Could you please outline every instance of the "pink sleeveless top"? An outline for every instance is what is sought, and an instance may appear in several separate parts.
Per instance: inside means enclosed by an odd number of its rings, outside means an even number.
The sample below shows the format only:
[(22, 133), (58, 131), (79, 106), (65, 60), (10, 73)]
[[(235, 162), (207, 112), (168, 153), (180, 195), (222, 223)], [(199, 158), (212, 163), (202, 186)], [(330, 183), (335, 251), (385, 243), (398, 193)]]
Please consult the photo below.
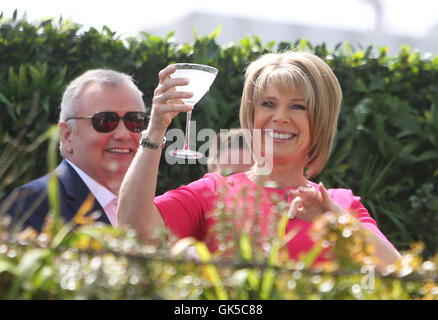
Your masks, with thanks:
[[(212, 227), (217, 223), (215, 218), (211, 213), (217, 204), (233, 214), (233, 222), (239, 228), (249, 228), (253, 234), (256, 224), (260, 229), (257, 235), (263, 238), (276, 235), (279, 216), (276, 210), (280, 202), (290, 204), (293, 198), (289, 193), (292, 188), (279, 189), (259, 186), (250, 180), (245, 173), (234, 174), (225, 178), (218, 174), (210, 173), (200, 179), (189, 184), (167, 192), (160, 196), (156, 197), (154, 203), (160, 212), (167, 227), (180, 238), (193, 237), (206, 243), (212, 251), (217, 250), (217, 241), (214, 232), (210, 232)], [(367, 228), (389, 243), (386, 237), (380, 232), (375, 221), (369, 214), (367, 210), (360, 201), (360, 197), (354, 196), (350, 189), (329, 189), (328, 192), (333, 201), (345, 210), (356, 213), (355, 217)], [(312, 223), (300, 219), (288, 220), (287, 232), (299, 227), (298, 233), (287, 245), (290, 257), (295, 260), (299, 259), (300, 254), (308, 252), (315, 244), (309, 233)], [(325, 248), (314, 262), (327, 260)], [(221, 194), (222, 188), (226, 188), (225, 197)], [(312, 186), (318, 188), (317, 184), (310, 182)]]

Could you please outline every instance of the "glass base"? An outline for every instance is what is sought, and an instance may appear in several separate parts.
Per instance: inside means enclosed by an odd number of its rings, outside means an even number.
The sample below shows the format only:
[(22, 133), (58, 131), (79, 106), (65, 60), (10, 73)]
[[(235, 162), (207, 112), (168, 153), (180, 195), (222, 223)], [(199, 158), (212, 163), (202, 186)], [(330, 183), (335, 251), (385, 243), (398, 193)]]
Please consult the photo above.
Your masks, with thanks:
[(169, 152), (170, 155), (177, 158), (190, 159), (198, 159), (203, 157), (203, 154), (189, 149), (183, 149), (179, 150), (173, 150)]

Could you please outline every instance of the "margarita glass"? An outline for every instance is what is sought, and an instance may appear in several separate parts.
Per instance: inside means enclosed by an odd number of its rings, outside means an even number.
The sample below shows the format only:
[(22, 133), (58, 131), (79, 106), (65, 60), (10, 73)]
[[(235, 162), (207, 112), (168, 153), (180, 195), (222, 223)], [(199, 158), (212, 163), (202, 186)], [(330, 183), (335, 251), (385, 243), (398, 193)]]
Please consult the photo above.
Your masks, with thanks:
[[(192, 98), (182, 99), (183, 103), (193, 106), (202, 98), (209, 89), (216, 77), (218, 70), (213, 67), (199, 64), (183, 63), (176, 63), (176, 71), (169, 76), (172, 78), (185, 78), (189, 79), (189, 84), (184, 86), (177, 86), (174, 88), (178, 91), (184, 91), (193, 92)], [(178, 158), (193, 159), (197, 159), (203, 157), (203, 154), (189, 149), (190, 129), (190, 124), (192, 111), (188, 111), (186, 117), (186, 122), (185, 141), (184, 148), (179, 150), (173, 150), (169, 153), (170, 155)]]

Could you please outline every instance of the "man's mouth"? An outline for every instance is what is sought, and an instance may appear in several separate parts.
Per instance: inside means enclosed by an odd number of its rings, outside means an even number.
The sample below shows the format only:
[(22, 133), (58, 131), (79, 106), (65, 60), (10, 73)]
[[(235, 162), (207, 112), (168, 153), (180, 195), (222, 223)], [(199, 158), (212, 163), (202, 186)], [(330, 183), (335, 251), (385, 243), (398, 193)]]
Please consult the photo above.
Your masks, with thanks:
[(129, 148), (113, 148), (105, 150), (110, 153), (121, 154), (130, 154), (134, 152), (134, 150)]

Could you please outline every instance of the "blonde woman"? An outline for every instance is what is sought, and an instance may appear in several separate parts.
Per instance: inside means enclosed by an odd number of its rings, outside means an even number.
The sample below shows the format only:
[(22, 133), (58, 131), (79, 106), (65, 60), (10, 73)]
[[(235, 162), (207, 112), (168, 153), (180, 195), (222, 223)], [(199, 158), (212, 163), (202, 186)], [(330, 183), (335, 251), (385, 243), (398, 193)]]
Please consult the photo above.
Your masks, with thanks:
[[(310, 234), (312, 223), (317, 217), (329, 211), (339, 214), (350, 214), (361, 222), (360, 227), (371, 231), (367, 241), (374, 245), (378, 268), (395, 262), (401, 256), (378, 228), (376, 224), (358, 198), (348, 189), (325, 189), (323, 185), (309, 180), (320, 172), (328, 159), (337, 127), (337, 122), (342, 100), (342, 92), (338, 81), (329, 66), (317, 56), (302, 52), (285, 52), (264, 55), (249, 65), (247, 69), (240, 110), (240, 121), (257, 163), (249, 171), (231, 175), (225, 178), (215, 173), (206, 174), (203, 178), (157, 197), (155, 193), (161, 148), (156, 148), (163, 140), (168, 126), (178, 113), (190, 110), (190, 106), (181, 104), (181, 99), (192, 96), (191, 92), (177, 92), (173, 87), (187, 84), (187, 79), (170, 79), (169, 75), (175, 71), (175, 66), (168, 66), (159, 73), (159, 84), (154, 93), (152, 112), (148, 128), (144, 131), (145, 147), (139, 149), (126, 175), (121, 188), (118, 215), (119, 224), (133, 227), (141, 238), (151, 239), (158, 228), (164, 225), (181, 238), (191, 236), (206, 242), (211, 250), (216, 250), (218, 245), (215, 235), (210, 231), (216, 222), (210, 213), (215, 207), (220, 189), (226, 185), (227, 194), (225, 200), (226, 206), (246, 213), (237, 219), (242, 226), (256, 217), (256, 202), (262, 211), (258, 217), (261, 237), (268, 236), (271, 231), (268, 227), (275, 218), (273, 199), (280, 199), (290, 207), (290, 219), (287, 226), (287, 231), (297, 227), (301, 230), (287, 245), (291, 259), (298, 259), (300, 254), (309, 251), (314, 243)], [(323, 251), (315, 262), (327, 260)], [(269, 141), (271, 148), (267, 148), (264, 141)], [(270, 170), (259, 170), (262, 165)], [(262, 193), (257, 192), (261, 187)]]

